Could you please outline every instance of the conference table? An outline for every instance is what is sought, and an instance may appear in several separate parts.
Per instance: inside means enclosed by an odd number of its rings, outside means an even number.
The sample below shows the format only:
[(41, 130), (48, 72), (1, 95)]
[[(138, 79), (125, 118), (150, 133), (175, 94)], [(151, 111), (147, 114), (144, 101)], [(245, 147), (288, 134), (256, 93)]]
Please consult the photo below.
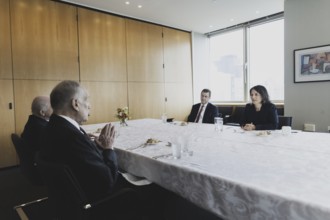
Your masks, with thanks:
[[(290, 134), (284, 135), (280, 130), (270, 131), (244, 131), (239, 127), (223, 125), (223, 132), (215, 131), (215, 126), (211, 124), (181, 123), (183, 122), (164, 123), (160, 120), (154, 119), (141, 119), (139, 120), (129, 120), (126, 127), (121, 127), (114, 123), (118, 132), (114, 146), (116, 151), (121, 169), (135, 176), (144, 178), (174, 192), (195, 204), (225, 219), (280, 219), (319, 220), (330, 219), (330, 134), (326, 133), (308, 132), (293, 130)], [(183, 152), (180, 159), (175, 159), (172, 155), (172, 148), (174, 144), (188, 146), (188, 152)], [(103, 127), (106, 123), (83, 126), (86, 131), (92, 133)], [(145, 144), (149, 138), (160, 142), (153, 144)]]

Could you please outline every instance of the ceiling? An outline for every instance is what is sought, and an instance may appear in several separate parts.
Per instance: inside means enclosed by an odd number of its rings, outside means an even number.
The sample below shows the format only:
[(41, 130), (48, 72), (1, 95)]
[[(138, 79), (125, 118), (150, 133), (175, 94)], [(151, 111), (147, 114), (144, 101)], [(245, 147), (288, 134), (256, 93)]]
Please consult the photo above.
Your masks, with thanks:
[[(263, 17), (280, 12), (284, 11), (284, 0), (61, 0), (64, 2), (68, 2), (128, 17), (146, 21), (166, 26), (199, 33), (207, 33)], [(125, 3), (129, 1), (129, 5)]]

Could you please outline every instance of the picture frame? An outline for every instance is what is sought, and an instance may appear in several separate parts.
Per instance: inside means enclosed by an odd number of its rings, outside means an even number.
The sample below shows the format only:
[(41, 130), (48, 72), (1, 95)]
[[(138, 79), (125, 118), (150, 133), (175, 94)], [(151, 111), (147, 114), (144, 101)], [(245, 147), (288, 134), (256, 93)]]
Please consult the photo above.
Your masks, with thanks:
[(321, 46), (299, 49), (294, 50), (294, 83), (314, 82), (325, 81), (330, 81), (330, 45), (323, 45)]

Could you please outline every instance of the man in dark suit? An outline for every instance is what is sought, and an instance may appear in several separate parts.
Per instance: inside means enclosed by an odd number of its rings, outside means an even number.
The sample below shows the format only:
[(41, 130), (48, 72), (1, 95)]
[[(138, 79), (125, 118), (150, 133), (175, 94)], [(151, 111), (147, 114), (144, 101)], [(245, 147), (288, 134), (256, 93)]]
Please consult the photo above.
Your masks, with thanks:
[(31, 110), (32, 114), (30, 115), (22, 133), (21, 136), (24, 146), (24, 152), (25, 164), (24, 166), (26, 170), (26, 174), (32, 183), (37, 184), (42, 184), (42, 181), (38, 171), (35, 165), (35, 157), (36, 153), (40, 150), (40, 138), (42, 137), (42, 133), (46, 127), (48, 123), (49, 118), (52, 113), (52, 110), (49, 97), (43, 96), (38, 96), (34, 98), (34, 99), (31, 105)]
[(31, 151), (35, 153), (36, 151), (40, 150), (40, 144), (39, 140), (41, 136), (41, 134), (47, 125), (48, 123), (49, 118), (52, 114), (52, 110), (49, 97), (43, 96), (38, 96), (34, 98), (34, 99), (31, 106), (31, 110), (32, 114), (30, 115), (22, 133), (21, 136), (23, 140), (26, 147), (28, 147)]
[(218, 117), (218, 111), (217, 107), (210, 103), (209, 104), (209, 100), (211, 96), (211, 91), (208, 89), (203, 89), (201, 92), (201, 103), (196, 104), (192, 106), (191, 112), (189, 116), (188, 117), (188, 122), (203, 123), (214, 123), (214, 117)]
[[(50, 95), (51, 105), (54, 111), (45, 130), (42, 140), (42, 146), (40, 156), (46, 161), (50, 161), (54, 163), (61, 163), (69, 166), (79, 182), (88, 199), (92, 201), (96, 199), (102, 198), (106, 195), (117, 191), (116, 186), (118, 171), (117, 157), (113, 147), (115, 135), (114, 125), (109, 124), (105, 125), (101, 132), (99, 137), (92, 141), (88, 135), (82, 129), (80, 125), (88, 119), (90, 108), (87, 91), (77, 82), (67, 80), (59, 83), (52, 91)], [(128, 195), (119, 201), (112, 201), (103, 214), (108, 215), (122, 216), (119, 219), (128, 219), (139, 218), (139, 209), (131, 206), (134, 205), (139, 208), (139, 201), (133, 200), (137, 198), (135, 195)]]

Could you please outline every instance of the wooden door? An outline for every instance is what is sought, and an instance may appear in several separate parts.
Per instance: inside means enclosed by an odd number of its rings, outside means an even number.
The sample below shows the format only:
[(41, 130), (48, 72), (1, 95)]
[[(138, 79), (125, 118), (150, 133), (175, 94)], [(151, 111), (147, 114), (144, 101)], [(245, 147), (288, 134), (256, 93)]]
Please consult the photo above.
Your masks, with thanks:
[(78, 51), (76, 7), (58, 2), (45, 0), (11, 0), (12, 47), (13, 53), (14, 79), (34, 79), (57, 80), (70, 79), (75, 80), (79, 80), (78, 63)]
[(5, 167), (16, 165), (17, 161), (16, 152), (13, 145), (11, 141), (11, 133), (15, 132), (14, 108), (13, 101), (14, 100), (13, 95), (13, 85), (12, 80), (0, 80), (0, 119), (1, 123), (0, 134), (0, 168)]
[(10, 26), (9, 5), (9, 0), (0, 0), (0, 28), (1, 32), (0, 37), (0, 79), (12, 79), (12, 64), (11, 45)]
[(79, 27), (79, 42), (80, 64), (81, 81), (127, 81), (126, 60), (126, 50), (125, 19), (100, 12), (79, 8), (78, 13), (79, 17), (78, 21)]
[(90, 124), (106, 122), (115, 121), (119, 121), (115, 116), (117, 108), (120, 108), (128, 106), (127, 95), (127, 82), (82, 82), (82, 86), (86, 88), (89, 94), (91, 107), (90, 115), (89, 119), (85, 124)]
[(162, 36), (162, 27), (155, 25), (128, 19), (126, 20), (127, 46), (127, 60), (128, 82), (164, 82), (163, 67), (163, 59)]
[(164, 104), (165, 104), (164, 99), (164, 83), (134, 82), (128, 82), (129, 104), (129, 108), (132, 119), (153, 118), (160, 119), (165, 109)]
[(164, 44), (165, 82), (166, 111), (168, 117), (173, 117), (177, 120), (186, 120), (190, 112), (193, 102), (192, 79), (191, 45), (191, 40), (190, 33), (173, 29), (167, 28), (163, 28), (164, 36)]

